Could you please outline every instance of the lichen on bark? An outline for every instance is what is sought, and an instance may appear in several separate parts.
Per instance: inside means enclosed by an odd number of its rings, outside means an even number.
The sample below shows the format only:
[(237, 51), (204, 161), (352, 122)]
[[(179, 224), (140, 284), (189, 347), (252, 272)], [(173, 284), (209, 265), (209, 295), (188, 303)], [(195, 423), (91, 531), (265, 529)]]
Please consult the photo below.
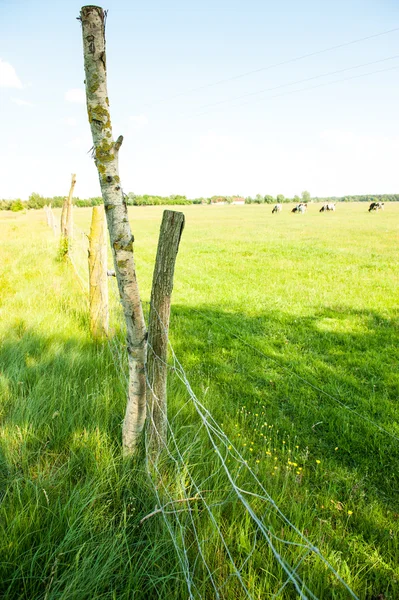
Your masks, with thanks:
[(81, 9), (80, 18), (82, 24), (87, 112), (93, 140), (95, 161), (98, 171), (101, 189), (104, 202), (116, 276), (126, 324), (129, 367), (129, 380), (127, 404), (122, 434), (124, 455), (130, 455), (136, 450), (144, 425), (146, 414), (146, 385), (144, 368), (146, 355), (146, 330), (137, 282), (133, 252), (132, 236), (122, 190), (119, 184), (118, 154), (121, 143), (115, 145), (112, 132), (106, 76), (105, 29), (104, 24), (105, 14), (101, 7), (86, 6)]

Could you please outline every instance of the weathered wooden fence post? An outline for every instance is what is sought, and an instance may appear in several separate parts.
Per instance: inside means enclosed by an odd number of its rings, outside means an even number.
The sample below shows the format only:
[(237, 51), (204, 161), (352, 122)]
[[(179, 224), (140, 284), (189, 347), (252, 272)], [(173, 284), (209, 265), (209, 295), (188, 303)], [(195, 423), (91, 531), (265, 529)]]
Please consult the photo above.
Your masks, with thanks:
[(67, 211), (68, 199), (69, 198), (65, 197), (63, 203), (61, 214), (60, 224), (61, 238), (62, 239), (66, 238), (67, 236)]
[(71, 245), (73, 238), (73, 205), (72, 201), (74, 188), (76, 184), (76, 174), (71, 174), (71, 184), (67, 204), (67, 214), (66, 219), (67, 225), (67, 229), (68, 245)]
[(116, 276), (127, 329), (127, 346), (129, 365), (129, 382), (127, 404), (122, 434), (123, 450), (125, 455), (132, 455), (137, 448), (145, 422), (146, 412), (146, 390), (145, 367), (147, 334), (137, 282), (133, 250), (133, 236), (130, 228), (126, 204), (120, 182), (118, 163), (118, 155), (123, 139), (122, 135), (114, 142), (110, 117), (106, 73), (105, 28), (105, 14), (102, 8), (95, 6), (83, 6), (80, 13), (82, 28), (87, 111), (93, 140), (94, 158), (98, 172), (105, 209)]
[(74, 188), (76, 184), (76, 174), (71, 174), (71, 184), (68, 197), (65, 197), (62, 208), (60, 226), (61, 231), (60, 240), (60, 254), (64, 256), (68, 255), (73, 239), (73, 205), (72, 201)]
[(108, 303), (107, 257), (107, 245), (104, 206), (94, 206), (92, 212), (92, 217), (89, 241), (88, 261), (89, 269), (89, 282), (90, 328), (93, 338), (98, 339), (102, 339), (108, 335), (109, 318)]
[(185, 220), (184, 213), (166, 210), (163, 215), (153, 276), (148, 333), (147, 366), (147, 407), (149, 420), (147, 432), (150, 451), (155, 452), (160, 451), (166, 442), (167, 428), (167, 395), (166, 391), (167, 379), (167, 353), (171, 298), (175, 264)]

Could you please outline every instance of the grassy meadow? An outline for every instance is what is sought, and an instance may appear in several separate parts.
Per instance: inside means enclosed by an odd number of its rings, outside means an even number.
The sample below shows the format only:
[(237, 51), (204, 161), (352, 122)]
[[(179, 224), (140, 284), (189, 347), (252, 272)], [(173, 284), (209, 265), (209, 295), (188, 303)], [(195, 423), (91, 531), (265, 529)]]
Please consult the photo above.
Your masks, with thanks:
[[(384, 211), (369, 214), (365, 203), (339, 204), (335, 213), (318, 213), (319, 205), (310, 205), (307, 215), (292, 214), (285, 204), (281, 214), (271, 215), (271, 205), (177, 207), (187, 215), (175, 272), (170, 340), (195, 393), (225, 433), (232, 447), (217, 442), (226, 461), (247, 489), (260, 492), (236, 455), (239, 451), (284, 514), (317, 548), (361, 600), (388, 600), (399, 598), (399, 308), (399, 203), (386, 203)], [(231, 556), (253, 599), (294, 599), (300, 596), (287, 576), (234, 494), (215, 450), (190, 403), (185, 386), (171, 369), (168, 385), (170, 420), (179, 448), (161, 463), (161, 483), (154, 488), (141, 462), (121, 460), (121, 426), (125, 404), (124, 330), (114, 280), (111, 284), (111, 339), (99, 345), (90, 339), (84, 289), (87, 279), (87, 237), (92, 209), (74, 209), (75, 239), (72, 255), (78, 272), (58, 258), (58, 241), (46, 223), (44, 211), (0, 212), (0, 598), (8, 600), (180, 599), (247, 598), (231, 566)], [(280, 555), (301, 575), (304, 596), (308, 587), (320, 600), (351, 598), (350, 593), (314, 554), (303, 555), (289, 526), (254, 496), (252, 507), (261, 513)], [(148, 303), (162, 207), (133, 207), (128, 210), (134, 235), (137, 270), (143, 300)], [(201, 503), (163, 519), (159, 513), (140, 523), (160, 502), (196, 495), (193, 475), (211, 510), (206, 511)], [(195, 584), (190, 592), (178, 553), (184, 548)], [(232, 556), (214, 530), (216, 522)]]

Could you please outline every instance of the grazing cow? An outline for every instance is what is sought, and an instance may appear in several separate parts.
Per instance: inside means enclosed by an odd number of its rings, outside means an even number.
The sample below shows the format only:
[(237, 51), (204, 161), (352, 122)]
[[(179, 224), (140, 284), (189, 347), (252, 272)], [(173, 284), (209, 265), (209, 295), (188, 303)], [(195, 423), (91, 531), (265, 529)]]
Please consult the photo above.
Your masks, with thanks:
[(282, 210), (282, 205), (283, 204), (279, 203), (275, 205), (272, 211), (272, 214), (279, 212), (283, 211)]
[(320, 212), (331, 211), (335, 211), (335, 203), (325, 203), (321, 208), (319, 211)]
[(384, 210), (384, 202), (380, 202), (372, 202), (369, 207), (368, 212), (370, 212), (374, 210), (377, 211), (381, 209), (382, 210)]
[(305, 212), (307, 208), (307, 203), (302, 203), (302, 202), (298, 204), (290, 211), (293, 213), (297, 213), (297, 212), (302, 214), (305, 213)]

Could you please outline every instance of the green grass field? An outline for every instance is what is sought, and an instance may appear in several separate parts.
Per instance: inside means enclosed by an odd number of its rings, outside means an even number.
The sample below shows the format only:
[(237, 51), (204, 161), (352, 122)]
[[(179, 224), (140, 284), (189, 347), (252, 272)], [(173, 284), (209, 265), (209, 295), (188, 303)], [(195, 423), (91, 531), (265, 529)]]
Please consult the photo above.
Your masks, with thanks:
[[(308, 215), (293, 215), (285, 205), (281, 214), (271, 215), (271, 206), (183, 206), (186, 222), (176, 267), (170, 339), (193, 389), (231, 441), (231, 451), (218, 442), (231, 469), (247, 489), (260, 492), (236, 455), (236, 448), (289, 520), (313, 543), (361, 600), (388, 600), (399, 598), (399, 408), (398, 262), (399, 204), (391, 203), (381, 212), (368, 214), (366, 204), (339, 204), (336, 213), (319, 214), (317, 205), (310, 205)], [(123, 324), (112, 280), (112, 340), (99, 345), (91, 341), (88, 331), (87, 301), (72, 265), (58, 260), (58, 240), (46, 224), (43, 210), (24, 214), (0, 212), (0, 597), (8, 600), (137, 599), (184, 599), (190, 597), (178, 552), (184, 547), (192, 570), (194, 598), (217, 599), (212, 580), (219, 586), (219, 597), (228, 600), (248, 597), (231, 569), (231, 560), (214, 529), (216, 522), (253, 599), (296, 598), (300, 596), (288, 579), (236, 496), (183, 385), (172, 370), (169, 379), (170, 422), (182, 454), (175, 463), (176, 449), (161, 463), (161, 484), (155, 490), (141, 463), (121, 460), (121, 425), (125, 405)], [(144, 301), (148, 302), (162, 207), (130, 208), (139, 283)], [(320, 599), (340, 599), (352, 596), (313, 553), (305, 556), (297, 570), (305, 585)], [(296, 534), (254, 496), (251, 506), (261, 514), (279, 552), (293, 568), (302, 556)], [(82, 279), (87, 280), (84, 231), (89, 231), (91, 209), (75, 209), (76, 239), (72, 255)], [(181, 504), (179, 513), (162, 518), (159, 513), (139, 523), (162, 500), (195, 496), (194, 476), (206, 499), (215, 521), (200, 502)], [(177, 540), (177, 551), (167, 525)]]

